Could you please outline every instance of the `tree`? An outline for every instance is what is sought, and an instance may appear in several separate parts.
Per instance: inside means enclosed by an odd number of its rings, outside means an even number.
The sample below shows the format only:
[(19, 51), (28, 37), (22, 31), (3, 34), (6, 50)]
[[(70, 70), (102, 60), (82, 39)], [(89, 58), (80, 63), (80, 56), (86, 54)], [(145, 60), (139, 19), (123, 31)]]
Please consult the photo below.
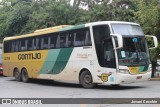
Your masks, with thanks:
[[(141, 25), (142, 26), (145, 33), (146, 35), (149, 31), (150, 34), (155, 35), (158, 37), (160, 34), (160, 1), (158, 0), (138, 0), (140, 1), (136, 1), (138, 5), (138, 10), (136, 14), (136, 17), (138, 21)], [(156, 64), (157, 57), (158, 58), (160, 58), (160, 43), (158, 47), (158, 48), (154, 50), (151, 50), (150, 52), (151, 56), (152, 66), (153, 67), (152, 72), (153, 72), (152, 75), (153, 76), (155, 70)]]
[(20, 34), (21, 32), (21, 31), (29, 19), (29, 15), (31, 14), (31, 9), (29, 5), (25, 5), (21, 3), (20, 3), (16, 5), (15, 5), (9, 13), (7, 20), (6, 19), (7, 26), (6, 31), (7, 29), (7, 35), (10, 36), (17, 34)]
[(7, 26), (7, 24), (6, 20), (8, 17), (9, 13), (11, 9), (11, 6), (5, 6), (5, 5), (2, 7), (0, 7), (0, 37), (2, 37), (6, 36), (7, 32), (6, 30)]
[(53, 26), (62, 25), (66, 24), (69, 25), (85, 22), (87, 21), (87, 18), (85, 17), (86, 13), (86, 11), (78, 8), (76, 7), (74, 7), (69, 4), (69, 0), (58, 0), (60, 1), (54, 0), (47, 0), (49, 1), (32, 2), (31, 7), (31, 9), (32, 13), (30, 14), (29, 19), (26, 24), (22, 31), (23, 31), (23, 33), (27, 32), (31, 32), (37, 29), (45, 28)]
[(140, 0), (139, 3), (139, 11), (137, 13), (137, 18), (141, 25), (142, 25), (145, 32), (146, 34), (149, 30), (152, 34), (157, 35), (160, 33), (160, 22), (159, 24), (160, 20), (160, 1), (158, 0)]
[(93, 21), (107, 20), (112, 21), (110, 20), (117, 21), (133, 21), (131, 22), (135, 21), (134, 13), (135, 11), (133, 10), (137, 7), (135, 7), (135, 3), (130, 1), (131, 0), (122, 0), (118, 1), (116, 0), (112, 0), (112, 2), (109, 1), (111, 0), (105, 0), (100, 3), (102, 4), (96, 4), (90, 8), (89, 13), (90, 11), (90, 17), (91, 17), (93, 18), (89, 18)]

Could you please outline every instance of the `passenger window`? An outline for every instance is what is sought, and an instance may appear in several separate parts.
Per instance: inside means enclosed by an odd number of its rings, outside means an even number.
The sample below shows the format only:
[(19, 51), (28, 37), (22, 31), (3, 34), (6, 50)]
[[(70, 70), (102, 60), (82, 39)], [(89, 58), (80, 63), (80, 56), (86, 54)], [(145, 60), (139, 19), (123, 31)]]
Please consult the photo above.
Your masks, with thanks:
[(27, 44), (28, 48), (27, 50), (33, 50), (33, 39), (32, 38), (28, 38), (27, 42), (28, 46)]
[(67, 40), (67, 33), (66, 32), (64, 33), (60, 33), (60, 47), (63, 48), (68, 47)]
[(21, 51), (26, 51), (27, 49), (27, 40), (22, 39), (21, 42), (20, 52)]
[(33, 50), (41, 49), (40, 48), (40, 38), (33, 38), (33, 44), (32, 42), (33, 46)]
[(55, 48), (57, 39), (57, 34), (53, 34), (51, 35), (50, 36), (50, 47), (51, 49)]
[(57, 35), (56, 46), (56, 48), (60, 48), (60, 35)]
[(110, 30), (108, 25), (101, 25), (99, 26), (93, 26), (93, 32), (95, 44), (101, 44), (102, 42), (105, 38), (109, 38), (110, 36)]
[(83, 29), (85, 28), (77, 30), (76, 29), (74, 36), (74, 46), (86, 46), (91, 45), (91, 40), (90, 35), (89, 28), (87, 28)]
[(85, 35), (83, 31), (78, 30), (75, 35), (74, 38), (75, 36), (74, 40), (75, 38), (74, 46), (84, 46), (85, 40)]
[(4, 44), (5, 49), (4, 47), (4, 53), (7, 53), (11, 51), (10, 41), (5, 41)]
[(50, 48), (49, 45), (49, 40), (50, 42), (49, 37), (43, 37), (42, 40), (41, 45), (42, 49), (49, 49)]
[(41, 40), (40, 42), (41, 39), (40, 38), (36, 38), (35, 41), (36, 42), (34, 46), (35, 46), (37, 50), (42, 49), (40, 48), (41, 44), (40, 46)]
[(11, 45), (12, 50), (10, 51), (15, 52), (15, 41), (12, 41), (12, 47)]
[(73, 42), (74, 32), (71, 31), (67, 37), (68, 39), (68, 47), (73, 47)]
[(14, 47), (15, 45), (14, 49), (14, 52), (18, 52), (20, 49), (20, 40), (19, 42), (18, 40), (14, 42)]
[(85, 45), (90, 46), (92, 45), (91, 40), (90, 31), (88, 30), (87, 29), (86, 34)]

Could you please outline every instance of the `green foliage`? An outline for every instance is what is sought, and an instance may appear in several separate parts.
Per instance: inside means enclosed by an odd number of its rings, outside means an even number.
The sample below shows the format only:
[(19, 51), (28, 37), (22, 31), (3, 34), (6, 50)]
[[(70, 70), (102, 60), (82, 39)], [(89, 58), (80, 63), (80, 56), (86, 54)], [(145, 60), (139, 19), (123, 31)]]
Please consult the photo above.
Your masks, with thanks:
[(21, 3), (18, 3), (20, 4), (15, 5), (10, 12), (10, 15), (9, 13), (8, 17), (6, 21), (7, 25), (6, 31), (7, 29), (7, 33), (9, 36), (12, 35), (21, 33), (22, 28), (24, 27), (29, 19), (29, 15), (31, 14), (31, 9), (29, 5), (25, 5)]
[(137, 13), (137, 18), (141, 25), (142, 25), (145, 32), (146, 34), (149, 31), (153, 33), (151, 34), (158, 35), (159, 32), (160, 34), (159, 30), (160, 32), (160, 22), (159, 24), (160, 20), (160, 1), (158, 0), (140, 0), (139, 3), (139, 11)]
[[(31, 5), (22, 4), (24, 5), (22, 9), (19, 6), (18, 8), (25, 14), (20, 14), (20, 12), (17, 13), (21, 16), (23, 16), (26, 18), (22, 18), (24, 20), (21, 20), (21, 18), (15, 18), (17, 19), (15, 20), (11, 20), (14, 18), (13, 15), (20, 17), (16, 14), (12, 13), (10, 18), (9, 19), (8, 17), (9, 21), (7, 21), (12, 23), (8, 25), (12, 25), (13, 22), (14, 26), (18, 25), (20, 26), (16, 28), (19, 28), (11, 31), (12, 32), (14, 32), (14, 34), (19, 34), (28, 33), (34, 31), (34, 30), (49, 27), (59, 25), (70, 24), (74, 24), (84, 22), (86, 21), (85, 18), (82, 18), (82, 14), (83, 14), (87, 15), (85, 10), (82, 10), (78, 8), (70, 6), (70, 4), (66, 1), (65, 3), (64, 0), (59, 0), (59, 2), (58, 2), (55, 0), (49, 0), (46, 2), (47, 1), (35, 2), (35, 1), (30, 4)], [(16, 25), (14, 24), (16, 20), (19, 22), (19, 24), (17, 23)], [(18, 3), (14, 6), (17, 10), (17, 7), (16, 6), (20, 4)], [(13, 28), (12, 26), (8, 29), (12, 29)], [(23, 11), (23, 8), (27, 8), (25, 9)]]
[(113, 0), (112, 3), (109, 3), (109, 0), (105, 0), (101, 5), (97, 4), (97, 5), (92, 6), (92, 8), (90, 8), (90, 12), (89, 10), (91, 19), (90, 21), (96, 21), (107, 20), (112, 21), (110, 20), (117, 21), (135, 21), (134, 12), (133, 8), (135, 7), (135, 4), (129, 0), (124, 0), (116, 1), (118, 0)]
[[(138, 0), (137, 3), (138, 7), (138, 11), (136, 13), (136, 18), (137, 20), (141, 25), (145, 33), (149, 33), (153, 35), (156, 35), (159, 39), (160, 33), (160, 1), (158, 0)], [(155, 61), (158, 56), (160, 59), (159, 53), (160, 55), (160, 44), (156, 50), (151, 50), (151, 60), (154, 61)]]
[[(89, 5), (89, 9), (88, 11), (81, 9), (78, 7), (80, 2), (80, 0), (75, 0), (75, 2), (73, 6), (69, 5), (70, 0), (58, 0), (60, 1), (55, 0), (39, 1), (40, 2), (29, 0), (4, 0), (4, 4), (6, 2), (11, 2), (11, 6), (4, 5), (0, 11), (1, 12), (0, 19), (0, 26), (2, 26), (0, 29), (0, 36), (9, 36), (22, 34), (31, 32), (37, 29), (49, 27), (58, 25), (69, 24), (76, 24), (90, 22), (95, 21), (110, 20), (131, 21), (135, 21), (134, 12), (134, 3), (129, 0), (121, 0), (119, 1), (113, 0), (113, 2), (109, 4), (107, 3), (111, 0), (104, 0), (101, 4), (97, 4), (93, 1), (87, 0), (87, 2)], [(9, 11), (5, 10), (5, 8), (9, 8)], [(128, 6), (128, 8), (125, 7)]]

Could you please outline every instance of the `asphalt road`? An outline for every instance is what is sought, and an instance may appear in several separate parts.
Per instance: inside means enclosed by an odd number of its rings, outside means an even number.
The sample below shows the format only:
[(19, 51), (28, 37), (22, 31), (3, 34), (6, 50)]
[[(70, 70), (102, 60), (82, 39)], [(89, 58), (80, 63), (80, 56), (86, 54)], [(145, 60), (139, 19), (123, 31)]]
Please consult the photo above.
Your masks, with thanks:
[[(28, 83), (19, 82), (15, 81), (13, 77), (4, 77), (0, 76), (0, 98), (160, 98), (160, 81), (148, 81), (136, 83), (122, 85), (118, 87), (106, 86), (97, 86), (96, 88), (92, 89), (85, 89), (80, 86), (81, 85), (71, 84), (62, 83), (46, 80), (32, 80)], [(61, 105), (57, 104), (51, 105), (48, 104), (47, 107), (53, 106), (58, 107), (108, 107), (136, 107), (160, 107), (160, 105), (156, 104), (128, 104), (100, 104), (65, 104)], [(11, 105), (3, 105), (1, 103), (0, 107), (10, 107)], [(22, 105), (16, 105), (12, 105), (12, 106), (18, 107), (18, 106), (22, 107)], [(30, 105), (29, 107), (40, 106), (38, 105)], [(29, 105), (23, 105), (27, 107)], [(47, 106), (41, 105), (42, 106), (46, 107)]]

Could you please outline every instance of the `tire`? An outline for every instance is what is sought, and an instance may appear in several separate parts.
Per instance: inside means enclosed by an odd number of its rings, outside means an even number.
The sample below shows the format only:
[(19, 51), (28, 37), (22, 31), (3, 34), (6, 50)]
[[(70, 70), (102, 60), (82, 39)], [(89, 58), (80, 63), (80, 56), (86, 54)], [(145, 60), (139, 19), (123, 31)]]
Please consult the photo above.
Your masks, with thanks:
[(18, 69), (15, 69), (14, 72), (14, 76), (16, 81), (21, 81), (21, 75)]
[(22, 72), (22, 80), (25, 84), (26, 83), (30, 80), (29, 79), (28, 73), (26, 69), (23, 69)]
[(87, 70), (86, 70), (82, 72), (80, 76), (80, 83), (84, 88), (89, 89), (93, 88), (97, 85), (94, 83), (93, 82), (93, 81), (91, 73)]

